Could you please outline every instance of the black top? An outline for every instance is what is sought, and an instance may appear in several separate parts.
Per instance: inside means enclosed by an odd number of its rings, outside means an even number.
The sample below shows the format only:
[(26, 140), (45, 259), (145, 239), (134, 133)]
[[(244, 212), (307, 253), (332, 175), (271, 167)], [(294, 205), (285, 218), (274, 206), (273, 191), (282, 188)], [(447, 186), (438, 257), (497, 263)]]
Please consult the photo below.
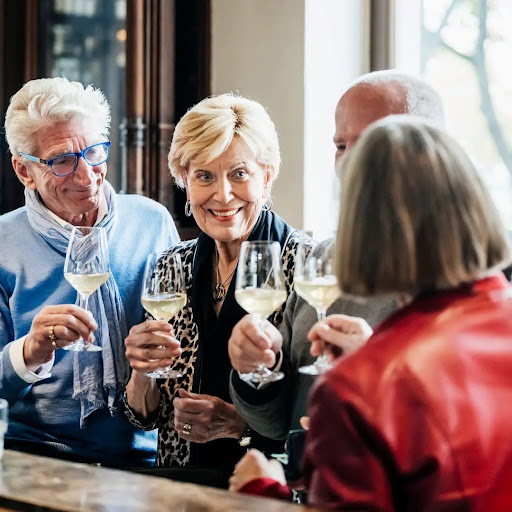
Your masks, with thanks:
[[(228, 355), (228, 341), (234, 326), (247, 312), (238, 304), (234, 296), (236, 277), (235, 271), (218, 317), (215, 312), (211, 287), (212, 259), (215, 253), (215, 241), (203, 232), (198, 239), (193, 269), (192, 307), (199, 331), (199, 347), (195, 369), (193, 392), (216, 396), (227, 402), (232, 403), (229, 393), (229, 378), (232, 367)], [(196, 466), (232, 466), (242, 457), (246, 450), (238, 445), (238, 441), (234, 439), (220, 439), (203, 444), (191, 443), (191, 457), (190, 464)], [(278, 216), (271, 211), (262, 212), (248, 240), (271, 240), (280, 242), (282, 247), (292, 229)], [(253, 433), (251, 446), (268, 453), (283, 452), (283, 443)]]

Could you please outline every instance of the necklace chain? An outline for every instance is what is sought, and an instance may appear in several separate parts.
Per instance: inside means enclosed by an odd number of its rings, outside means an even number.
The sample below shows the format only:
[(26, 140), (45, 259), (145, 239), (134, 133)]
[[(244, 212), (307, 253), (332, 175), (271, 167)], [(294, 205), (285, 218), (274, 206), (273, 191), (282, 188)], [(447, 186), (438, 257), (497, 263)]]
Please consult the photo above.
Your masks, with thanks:
[(218, 302), (224, 300), (226, 295), (226, 291), (225, 287), (228, 282), (233, 275), (238, 265), (235, 265), (233, 269), (229, 274), (224, 282), (221, 282), (221, 278), (219, 268), (219, 262), (218, 253), (216, 249), (216, 267), (217, 281), (212, 294), (214, 301)]
[(218, 265), (217, 266), (217, 284), (220, 284), (224, 287), (228, 281), (233, 275), (236, 269), (236, 264), (235, 266), (226, 279), (223, 283), (220, 283), (221, 279), (220, 273)]

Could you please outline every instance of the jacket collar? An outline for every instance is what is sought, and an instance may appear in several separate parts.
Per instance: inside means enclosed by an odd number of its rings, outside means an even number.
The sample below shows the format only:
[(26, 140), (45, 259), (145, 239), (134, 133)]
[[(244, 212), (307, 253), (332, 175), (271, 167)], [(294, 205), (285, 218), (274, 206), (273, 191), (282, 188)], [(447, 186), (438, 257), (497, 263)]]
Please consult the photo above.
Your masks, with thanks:
[(462, 285), (456, 288), (424, 292), (420, 294), (410, 303), (404, 307), (398, 310), (378, 325), (374, 331), (374, 335), (386, 329), (403, 317), (412, 313), (416, 313), (426, 312), (443, 309), (460, 300), (471, 297), (489, 295), (493, 295), (502, 292), (511, 286), (501, 271), (497, 273), (470, 283)]

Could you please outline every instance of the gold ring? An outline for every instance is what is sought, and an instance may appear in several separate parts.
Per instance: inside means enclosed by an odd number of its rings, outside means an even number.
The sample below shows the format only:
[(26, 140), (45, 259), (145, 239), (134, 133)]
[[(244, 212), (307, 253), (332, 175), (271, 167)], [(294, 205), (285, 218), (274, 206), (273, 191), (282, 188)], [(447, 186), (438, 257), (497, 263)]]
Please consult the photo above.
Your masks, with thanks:
[(51, 326), (49, 330), (48, 338), (50, 339), (53, 349), (55, 350), (59, 348), (55, 340), (57, 339), (57, 337), (54, 332), (54, 326)]
[(182, 434), (186, 435), (190, 435), (191, 433), (192, 425), (188, 423), (185, 423), (183, 427), (183, 429)]

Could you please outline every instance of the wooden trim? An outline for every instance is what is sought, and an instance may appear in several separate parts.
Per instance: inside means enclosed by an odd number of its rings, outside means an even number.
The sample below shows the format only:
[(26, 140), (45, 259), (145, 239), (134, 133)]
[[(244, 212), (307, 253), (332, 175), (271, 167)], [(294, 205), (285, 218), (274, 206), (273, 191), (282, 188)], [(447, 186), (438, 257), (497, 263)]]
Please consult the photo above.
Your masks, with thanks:
[(395, 0), (371, 0), (370, 15), (370, 71), (395, 68), (395, 46), (394, 42), (395, 26)]
[(175, 55), (175, 12), (174, 5), (165, 0), (160, 0), (158, 21), (159, 31), (158, 75), (156, 81), (159, 90), (158, 119), (155, 124), (156, 134), (156, 144), (155, 151), (158, 156), (156, 168), (157, 176), (157, 187), (156, 196), (161, 203), (166, 205), (173, 212), (175, 208), (175, 192), (172, 179), (167, 164), (167, 158), (175, 126), (175, 71), (174, 67), (175, 59), (169, 57)]
[(25, 0), (26, 7), (25, 16), (25, 51), (24, 74), (24, 81), (26, 82), (38, 78), (38, 50), (40, 41), (39, 24), (39, 16), (40, 12), (38, 2), (38, 0)]
[(145, 60), (145, 0), (134, 0), (127, 2), (126, 21), (127, 38), (126, 45), (125, 89), (126, 93), (125, 104), (125, 118), (121, 128), (123, 153), (123, 170), (122, 187), (126, 192), (139, 194), (143, 193), (144, 175), (144, 150), (147, 137), (147, 125), (145, 121), (145, 75), (146, 71)]
[(210, 0), (202, 2), (201, 27), (202, 37), (200, 65), (201, 80), (200, 84), (201, 88), (201, 99), (210, 95), (211, 93), (211, 4)]

